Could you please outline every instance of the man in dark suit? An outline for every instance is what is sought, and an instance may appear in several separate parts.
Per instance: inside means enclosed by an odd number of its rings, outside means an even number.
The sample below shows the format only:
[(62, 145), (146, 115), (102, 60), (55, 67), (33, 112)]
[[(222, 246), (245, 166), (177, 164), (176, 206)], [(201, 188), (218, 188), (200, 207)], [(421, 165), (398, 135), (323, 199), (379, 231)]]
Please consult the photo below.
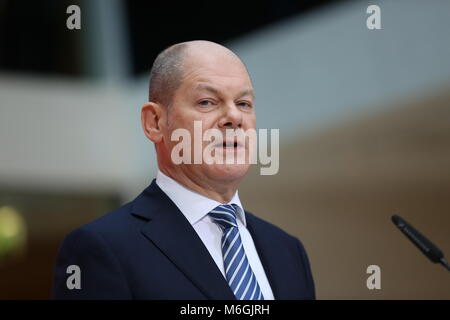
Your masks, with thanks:
[[(188, 158), (195, 153), (195, 147), (177, 153), (184, 161), (174, 161), (179, 145), (173, 138), (173, 133), (180, 128), (195, 136), (195, 121), (200, 121), (202, 133), (214, 128), (217, 132), (255, 130), (256, 121), (252, 83), (244, 65), (235, 54), (223, 46), (207, 41), (192, 41), (171, 46), (158, 55), (153, 65), (150, 76), (149, 102), (142, 107), (141, 119), (145, 135), (155, 144), (159, 170), (155, 180), (133, 201), (69, 234), (61, 246), (55, 270), (53, 297), (60, 299), (227, 299), (255, 300), (270, 299), (315, 299), (314, 284), (307, 255), (300, 241), (280, 229), (244, 210), (237, 191), (240, 182), (250, 168), (250, 163), (207, 162), (191, 163)], [(240, 153), (249, 154), (250, 146), (235, 139), (226, 139), (213, 146), (213, 154), (222, 156)], [(199, 151), (204, 151), (207, 145), (202, 141)], [(196, 144), (193, 138), (187, 145)]]

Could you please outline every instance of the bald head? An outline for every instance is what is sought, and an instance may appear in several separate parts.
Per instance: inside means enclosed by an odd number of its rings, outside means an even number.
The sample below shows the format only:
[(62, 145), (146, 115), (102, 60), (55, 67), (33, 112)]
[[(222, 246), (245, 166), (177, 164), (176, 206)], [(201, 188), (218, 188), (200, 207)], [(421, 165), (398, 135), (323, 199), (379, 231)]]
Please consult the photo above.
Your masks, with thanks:
[(149, 87), (149, 101), (160, 103), (166, 106), (170, 104), (174, 93), (181, 83), (183, 74), (182, 69), (183, 55), (187, 47), (187, 43), (180, 43), (171, 46), (162, 51), (157, 57), (154, 62), (150, 72)]
[(206, 63), (218, 63), (218, 59), (232, 59), (239, 65), (246, 68), (237, 55), (227, 48), (219, 44), (209, 41), (197, 40), (187, 42), (179, 43), (171, 46), (162, 51), (157, 57), (154, 62), (150, 73), (149, 86), (149, 101), (160, 103), (166, 106), (170, 105), (175, 92), (180, 86), (187, 68), (194, 67), (199, 64)]

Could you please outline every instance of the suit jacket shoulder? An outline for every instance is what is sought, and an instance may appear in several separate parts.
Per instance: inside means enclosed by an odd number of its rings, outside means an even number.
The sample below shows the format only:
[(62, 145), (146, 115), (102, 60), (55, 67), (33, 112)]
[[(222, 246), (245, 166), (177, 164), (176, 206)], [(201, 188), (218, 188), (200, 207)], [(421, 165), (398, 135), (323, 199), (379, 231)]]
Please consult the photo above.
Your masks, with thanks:
[[(254, 215), (250, 212), (246, 212), (246, 216), (248, 223), (248, 228), (252, 236), (264, 267), (269, 278), (273, 289), (279, 293), (284, 299), (315, 299), (315, 286), (308, 256), (302, 242), (279, 227)], [(283, 264), (279, 263), (283, 260)]]

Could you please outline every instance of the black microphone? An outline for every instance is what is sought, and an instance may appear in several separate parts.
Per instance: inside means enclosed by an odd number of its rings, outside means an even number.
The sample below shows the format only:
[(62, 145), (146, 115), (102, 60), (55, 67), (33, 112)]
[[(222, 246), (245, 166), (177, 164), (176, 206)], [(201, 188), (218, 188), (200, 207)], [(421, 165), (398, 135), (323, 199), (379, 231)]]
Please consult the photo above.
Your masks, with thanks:
[(391, 218), (394, 224), (412, 241), (414, 245), (422, 251), (433, 263), (440, 263), (444, 265), (450, 271), (450, 266), (448, 262), (445, 258), (441, 250), (424, 236), (399, 216), (393, 215)]

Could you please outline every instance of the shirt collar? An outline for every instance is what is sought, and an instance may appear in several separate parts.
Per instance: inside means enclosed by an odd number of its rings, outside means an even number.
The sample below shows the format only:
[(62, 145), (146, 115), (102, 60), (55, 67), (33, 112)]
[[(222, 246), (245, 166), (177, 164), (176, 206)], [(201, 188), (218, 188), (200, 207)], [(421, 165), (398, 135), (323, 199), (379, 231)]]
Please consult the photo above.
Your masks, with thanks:
[[(192, 226), (199, 221), (216, 207), (223, 204), (217, 201), (200, 194), (187, 188), (158, 170), (156, 177), (156, 183), (161, 189), (175, 204), (185, 216)], [(240, 219), (244, 226), (246, 226), (245, 212), (239, 198), (238, 192), (237, 190), (232, 199), (226, 204), (235, 204), (238, 208), (236, 217)]]

